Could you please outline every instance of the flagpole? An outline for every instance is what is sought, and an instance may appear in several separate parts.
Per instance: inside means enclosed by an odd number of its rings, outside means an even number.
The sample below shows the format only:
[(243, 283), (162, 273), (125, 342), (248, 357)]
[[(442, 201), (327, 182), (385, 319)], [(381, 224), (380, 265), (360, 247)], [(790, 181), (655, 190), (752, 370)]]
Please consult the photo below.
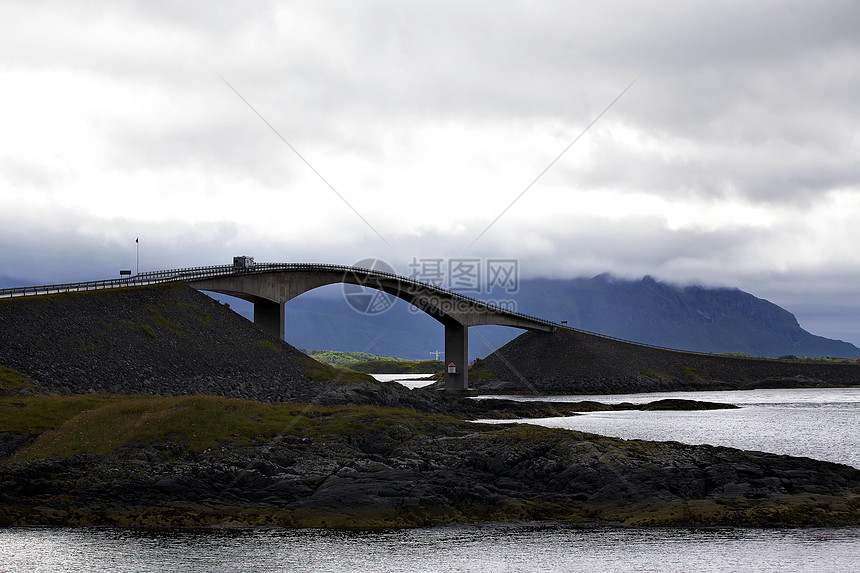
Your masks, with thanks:
[(139, 237), (135, 239), (137, 255), (136, 264), (136, 274), (139, 275)]

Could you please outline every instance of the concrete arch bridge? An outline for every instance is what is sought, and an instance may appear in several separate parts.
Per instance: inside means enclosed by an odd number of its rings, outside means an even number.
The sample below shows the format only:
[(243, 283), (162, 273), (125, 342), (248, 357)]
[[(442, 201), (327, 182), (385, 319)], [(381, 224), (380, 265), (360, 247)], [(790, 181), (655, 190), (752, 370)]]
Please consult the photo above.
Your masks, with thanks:
[(482, 325), (500, 325), (536, 331), (553, 332), (562, 326), (553, 322), (513, 311), (427, 283), (384, 271), (340, 265), (307, 263), (249, 263), (148, 272), (121, 279), (14, 289), (6, 289), (0, 293), (0, 297), (125, 287), (172, 282), (183, 282), (196, 289), (234, 296), (254, 303), (254, 323), (266, 331), (283, 339), (285, 324), (285, 302), (321, 286), (340, 283), (375, 289), (403, 300), (429, 315), (444, 325), (445, 360), (448, 366), (445, 376), (445, 390), (459, 394), (468, 390), (468, 327)]

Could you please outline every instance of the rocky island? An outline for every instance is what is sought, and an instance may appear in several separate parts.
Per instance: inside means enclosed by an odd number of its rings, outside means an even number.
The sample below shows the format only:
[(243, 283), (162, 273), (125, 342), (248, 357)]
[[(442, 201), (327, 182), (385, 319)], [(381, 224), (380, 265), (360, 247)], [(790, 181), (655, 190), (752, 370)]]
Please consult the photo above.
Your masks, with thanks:
[[(0, 300), (0, 526), (37, 524), (145, 526), (266, 525), (363, 529), (483, 521), (556, 520), (653, 525), (840, 525), (860, 523), (860, 470), (817, 460), (716, 447), (617, 439), (522, 424), (479, 424), (472, 419), (561, 415), (606, 405), (531, 403), (454, 398), (429, 390), (413, 390), (316, 363), (206, 296), (181, 285)], [(715, 407), (707, 404), (659, 403), (648, 407)]]

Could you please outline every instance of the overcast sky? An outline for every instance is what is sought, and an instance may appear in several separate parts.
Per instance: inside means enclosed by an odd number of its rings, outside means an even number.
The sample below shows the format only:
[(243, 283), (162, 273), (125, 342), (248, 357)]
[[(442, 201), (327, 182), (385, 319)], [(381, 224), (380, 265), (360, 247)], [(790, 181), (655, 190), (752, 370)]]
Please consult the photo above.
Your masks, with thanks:
[(248, 254), (260, 261), (313, 261), (349, 264), (368, 257), (384, 259), (405, 275), (414, 258), (518, 258), (521, 276), (577, 277), (609, 272), (629, 279), (649, 275), (674, 283), (737, 287), (786, 307), (811, 332), (860, 344), (860, 2), (848, 1), (472, 2), (315, 1), (297, 2), (73, 2), (0, 1), (0, 276), (5, 286), (114, 277), (120, 268), (137, 268), (135, 238), (140, 237), (140, 271), (228, 263), (233, 255)]

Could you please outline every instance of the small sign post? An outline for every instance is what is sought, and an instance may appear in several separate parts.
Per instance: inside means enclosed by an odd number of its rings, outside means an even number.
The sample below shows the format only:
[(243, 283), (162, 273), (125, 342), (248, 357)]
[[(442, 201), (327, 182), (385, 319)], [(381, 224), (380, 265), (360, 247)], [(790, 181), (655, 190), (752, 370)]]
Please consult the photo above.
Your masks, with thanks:
[(457, 372), (455, 363), (453, 361), (448, 364), (447, 369), (447, 373), (450, 374), (456, 374)]

